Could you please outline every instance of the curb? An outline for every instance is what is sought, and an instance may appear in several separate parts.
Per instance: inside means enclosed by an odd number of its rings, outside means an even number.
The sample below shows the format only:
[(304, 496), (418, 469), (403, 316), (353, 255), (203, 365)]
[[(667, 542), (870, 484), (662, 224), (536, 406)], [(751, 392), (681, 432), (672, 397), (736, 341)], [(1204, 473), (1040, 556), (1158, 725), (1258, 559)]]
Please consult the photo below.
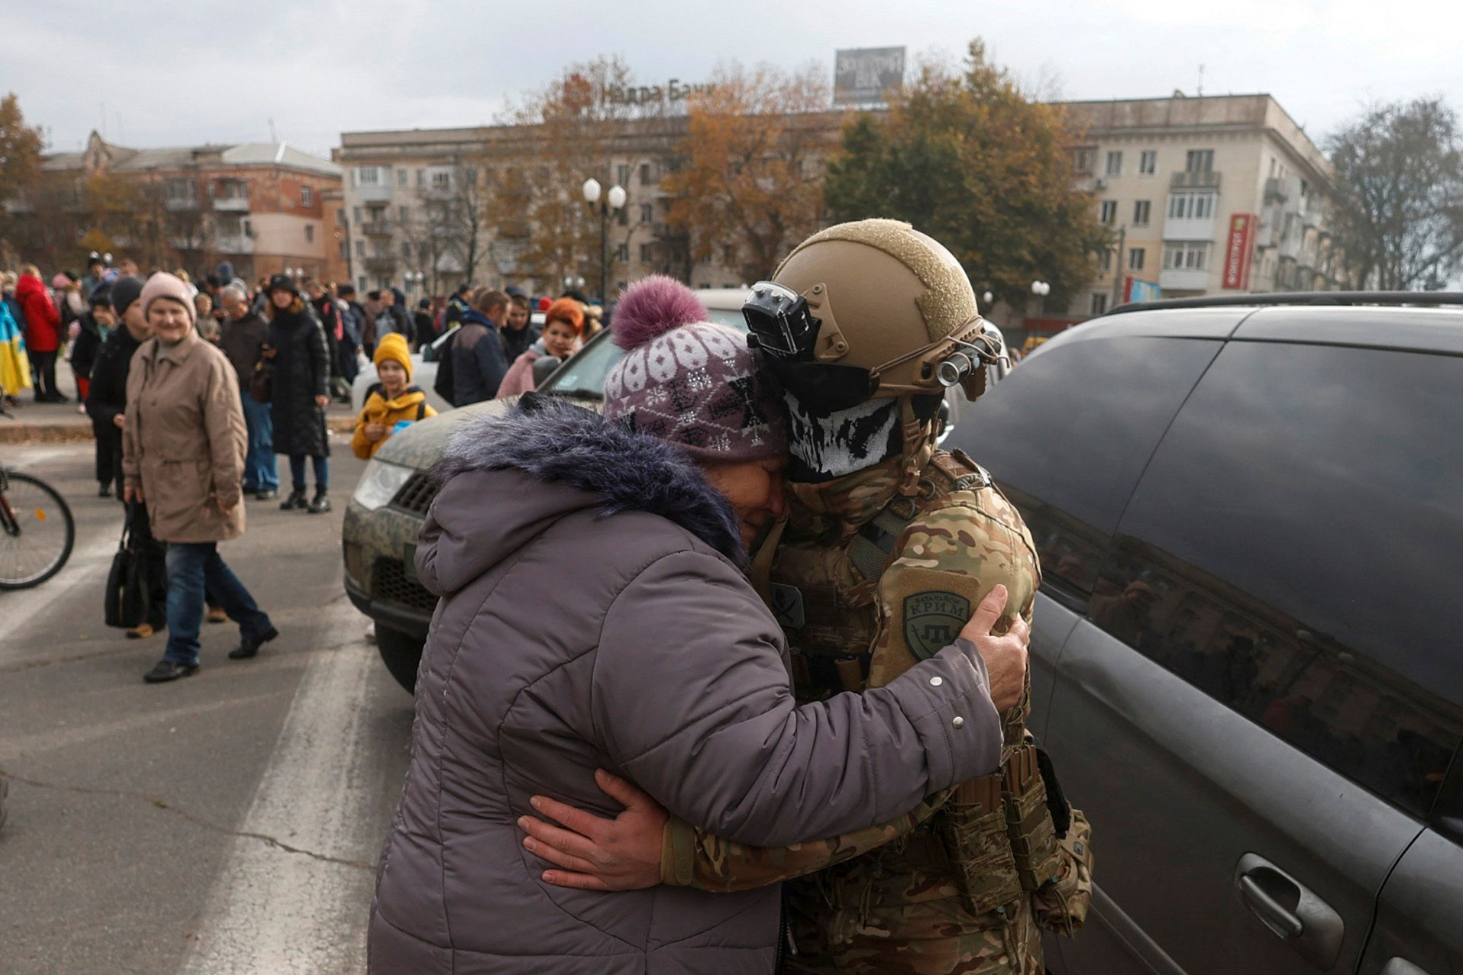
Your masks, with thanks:
[[(94, 436), (89, 422), (78, 423), (72, 422), (33, 423), (9, 422), (0, 419), (0, 444), (20, 445), (31, 444), (51, 444), (93, 441)], [(327, 429), (334, 434), (348, 434), (353, 432), (355, 420), (354, 416), (329, 416), (327, 420)]]

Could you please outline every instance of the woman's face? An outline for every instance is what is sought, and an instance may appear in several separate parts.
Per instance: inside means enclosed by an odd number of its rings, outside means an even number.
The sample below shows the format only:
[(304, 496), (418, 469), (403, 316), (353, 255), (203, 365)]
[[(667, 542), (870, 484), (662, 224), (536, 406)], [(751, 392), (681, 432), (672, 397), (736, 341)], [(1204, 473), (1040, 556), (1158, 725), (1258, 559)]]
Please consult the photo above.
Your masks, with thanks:
[(377, 367), (378, 377), (389, 398), (393, 398), (406, 389), (408, 382), (408, 374), (398, 361), (390, 359), (384, 359)]
[(148, 306), (146, 314), (148, 323), (156, 337), (166, 343), (176, 343), (181, 341), (193, 326), (186, 306), (173, 299), (167, 298), (156, 298)]
[(274, 307), (282, 310), (287, 309), (293, 302), (295, 296), (292, 292), (282, 289), (274, 290), (270, 295), (270, 299)]
[(724, 464), (704, 465), (702, 469), (711, 485), (728, 500), (738, 517), (743, 544), (749, 548), (761, 530), (769, 523), (782, 517), (785, 511), (783, 475), (787, 462), (786, 456), (759, 460)]
[(577, 333), (568, 323), (555, 319), (546, 325), (542, 334), (546, 349), (549, 355), (559, 358), (564, 358), (572, 352), (577, 339)]

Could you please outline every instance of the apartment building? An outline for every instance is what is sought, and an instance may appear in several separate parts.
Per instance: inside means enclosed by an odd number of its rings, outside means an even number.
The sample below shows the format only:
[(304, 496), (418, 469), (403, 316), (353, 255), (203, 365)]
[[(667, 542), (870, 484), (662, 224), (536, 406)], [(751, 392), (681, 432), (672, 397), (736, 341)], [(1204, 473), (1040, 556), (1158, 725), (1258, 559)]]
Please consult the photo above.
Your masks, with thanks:
[(1177, 92), (1170, 98), (1061, 103), (1085, 133), (1073, 156), (1082, 185), (1093, 192), (1100, 220), (1114, 231), (1115, 247), (1103, 257), (1100, 277), (1066, 309), (1064, 324), (1098, 314), (1124, 301), (1214, 294), (1331, 289), (1343, 286), (1325, 226), (1324, 194), (1332, 178), (1329, 164), (1302, 128), (1267, 94), (1187, 97)]
[(347, 273), (334, 233), (333, 213), (327, 216), (326, 196), (340, 193), (340, 167), (285, 143), (248, 143), (169, 148), (137, 149), (108, 143), (93, 131), (84, 150), (45, 156), (41, 186), (25, 198), (9, 203), (10, 211), (36, 225), (34, 237), (56, 252), (42, 258), (53, 264), (79, 264), (87, 250), (105, 248), (117, 258), (131, 257), (144, 267), (181, 266), (202, 274), (226, 259), (245, 280), (295, 270), (332, 279)]

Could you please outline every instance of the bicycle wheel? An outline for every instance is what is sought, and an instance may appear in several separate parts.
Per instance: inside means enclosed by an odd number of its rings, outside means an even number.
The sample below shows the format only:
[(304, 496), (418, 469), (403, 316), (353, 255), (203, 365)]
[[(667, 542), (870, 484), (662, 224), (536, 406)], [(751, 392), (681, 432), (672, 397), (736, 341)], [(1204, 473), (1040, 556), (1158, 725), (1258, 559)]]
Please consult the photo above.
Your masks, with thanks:
[(25, 474), (0, 470), (0, 590), (29, 588), (38, 585), (56, 574), (66, 564), (74, 544), (74, 521), (68, 505), (56, 491), (44, 482)]

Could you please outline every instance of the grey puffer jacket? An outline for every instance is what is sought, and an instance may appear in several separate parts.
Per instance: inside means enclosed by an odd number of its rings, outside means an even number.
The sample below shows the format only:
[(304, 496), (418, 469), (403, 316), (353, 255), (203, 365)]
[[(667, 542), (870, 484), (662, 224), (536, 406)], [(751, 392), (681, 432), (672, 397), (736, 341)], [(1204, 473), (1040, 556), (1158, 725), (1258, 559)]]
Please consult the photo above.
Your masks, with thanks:
[(780, 920), (776, 886), (730, 895), (666, 887), (610, 894), (550, 887), (539, 878), (548, 864), (524, 851), (516, 821), (537, 792), (610, 816), (619, 811), (592, 782), (599, 766), (631, 779), (681, 818), (741, 842), (778, 846), (869, 826), (912, 808), (926, 795), (996, 767), (1001, 735), (982, 666), (972, 647), (950, 647), (884, 688), (797, 708), (792, 698), (782, 633), (743, 575), (734, 513), (683, 452), (567, 404), (550, 403), (471, 423), (455, 436), (437, 470), (442, 486), (422, 530), (416, 565), (424, 585), (441, 596), (419, 671), (412, 759), (400, 804), (382, 856), (369, 930), (370, 972), (472, 975), (507, 973), (769, 973)]

